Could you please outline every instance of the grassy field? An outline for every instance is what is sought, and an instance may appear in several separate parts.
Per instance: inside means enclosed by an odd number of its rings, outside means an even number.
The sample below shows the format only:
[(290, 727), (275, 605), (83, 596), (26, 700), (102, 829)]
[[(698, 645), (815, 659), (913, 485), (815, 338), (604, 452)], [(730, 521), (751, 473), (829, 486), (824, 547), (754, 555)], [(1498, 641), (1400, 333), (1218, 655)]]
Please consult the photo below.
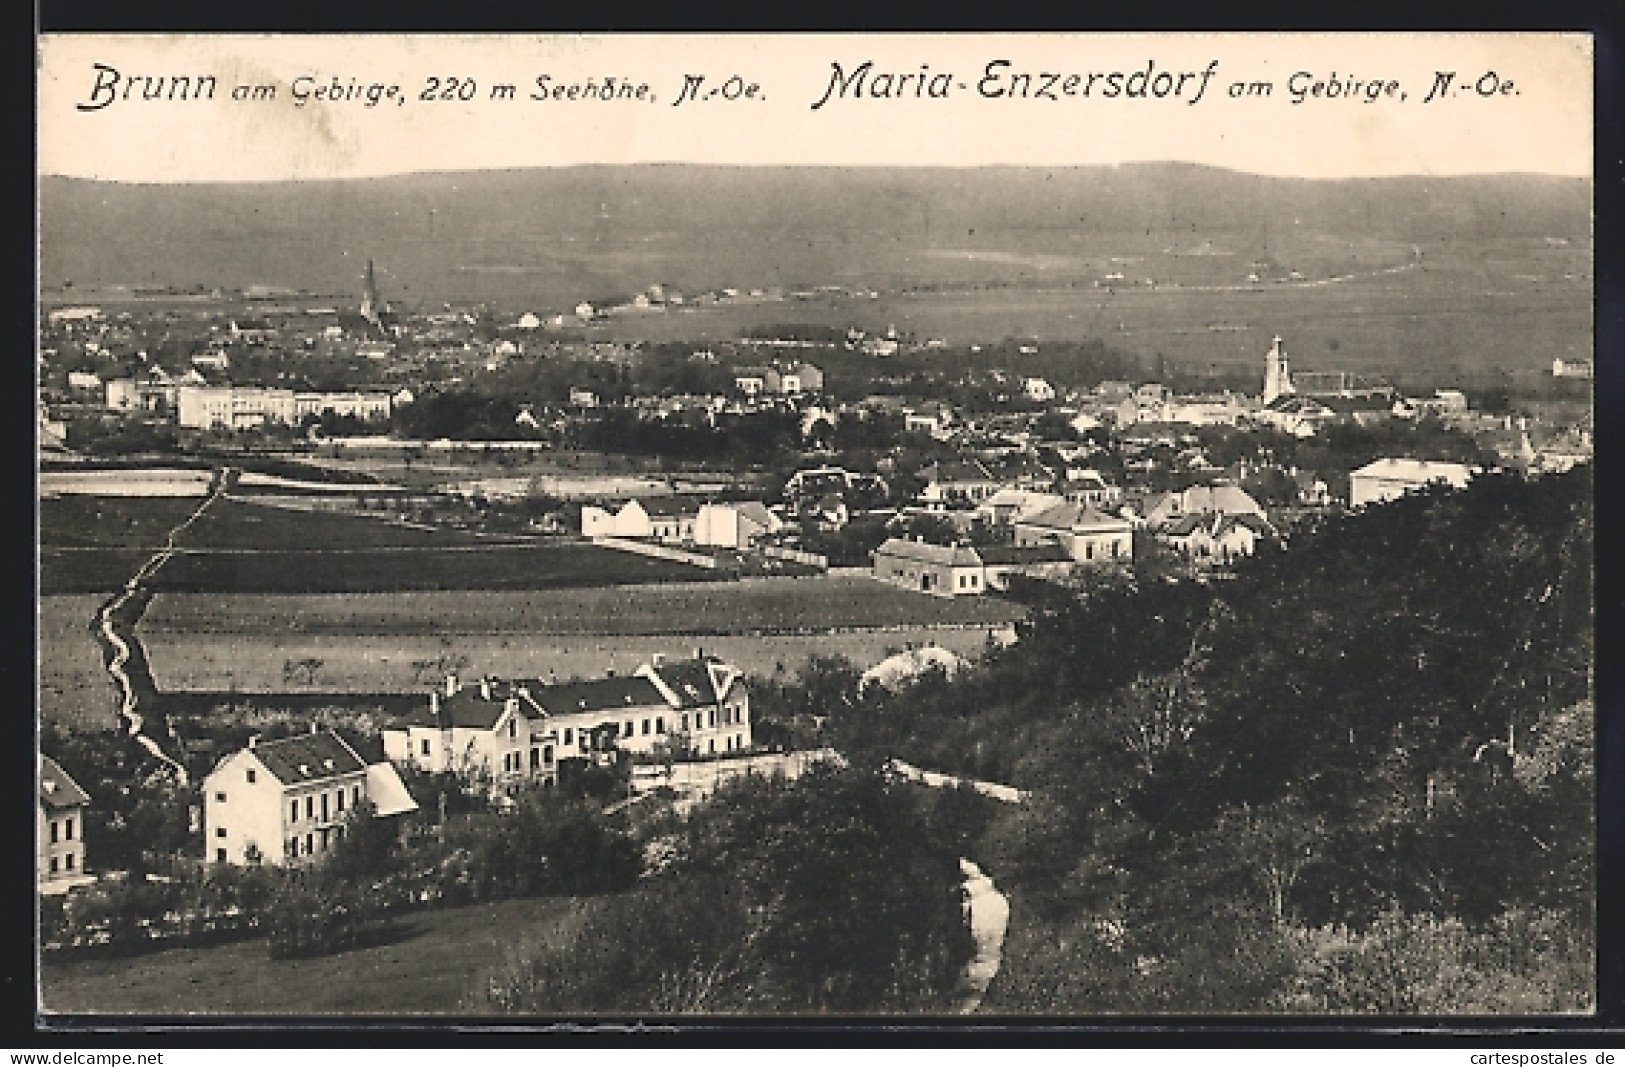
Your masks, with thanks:
[(796, 579), (770, 578), (721, 583), (677, 583), (623, 587), (516, 591), (432, 591), (367, 594), (347, 597), (165, 594), (155, 598), (140, 627), (144, 637), (156, 637), (166, 631), (194, 634), (292, 635), (397, 635), (488, 634), (723, 635), (944, 624), (999, 625), (1023, 617), (1022, 607), (994, 597), (939, 599), (860, 576)]
[(541, 898), (419, 913), (404, 920), (403, 936), (389, 944), (308, 960), (270, 960), (263, 939), (200, 949), (176, 949), (128, 959), (84, 960), (61, 964), (46, 962), (41, 977), (42, 1000), (47, 1012), (107, 1015), (394, 1015), (467, 1013), (479, 1010), (471, 995), (516, 952), (557, 942), (580, 920), (570, 898)]
[(47, 548), (76, 548), (80, 547), (125, 548), (154, 550), (163, 545), (168, 533), (203, 502), (198, 498), (168, 497), (129, 497), (66, 495), (40, 499), (39, 504), (40, 544)]
[[(968, 656), (981, 651), (991, 631), (1005, 632), (1023, 609), (993, 597), (942, 600), (861, 578), (837, 577), (531, 591), (434, 591), (347, 596), (162, 593), (153, 602), (138, 630), (160, 690), (287, 691), (283, 668), (288, 661), (322, 660), (313, 688), (352, 692), (415, 692), (430, 683), (421, 663), (467, 656), (467, 673), (538, 677), (601, 676), (606, 669), (628, 672), (658, 652), (678, 658), (701, 646), (753, 674), (796, 673), (812, 654), (843, 655), (865, 668), (908, 646), (932, 643)], [(40, 601), (40, 714), (44, 721), (76, 726), (113, 726), (113, 696), (96, 645), (87, 628), (101, 600), (98, 596), (44, 596)]]
[(42, 597), (38, 602), (39, 674), (38, 696), (40, 721), (83, 728), (102, 728), (116, 725), (116, 693), (102, 665), (100, 649), (88, 628), (103, 599), (96, 595)]
[[(893, 629), (825, 635), (787, 635), (752, 637), (632, 636), (540, 636), (449, 633), (439, 637), (362, 636), (358, 637), (244, 636), (160, 633), (144, 639), (159, 689), (264, 692), (288, 690), (282, 666), (289, 661), (322, 660), (315, 676), (317, 687), (346, 692), (424, 692), (433, 680), (413, 664), (449, 657), (468, 657), (464, 676), (487, 674), (503, 677), (601, 677), (608, 668), (625, 675), (660, 652), (673, 659), (691, 655), (696, 647), (719, 656), (753, 675), (796, 674), (812, 655), (844, 655), (863, 669), (910, 645), (932, 643), (970, 657), (984, 649), (990, 628), (943, 629), (901, 627)], [(58, 701), (52, 705), (74, 709), (74, 702)]]

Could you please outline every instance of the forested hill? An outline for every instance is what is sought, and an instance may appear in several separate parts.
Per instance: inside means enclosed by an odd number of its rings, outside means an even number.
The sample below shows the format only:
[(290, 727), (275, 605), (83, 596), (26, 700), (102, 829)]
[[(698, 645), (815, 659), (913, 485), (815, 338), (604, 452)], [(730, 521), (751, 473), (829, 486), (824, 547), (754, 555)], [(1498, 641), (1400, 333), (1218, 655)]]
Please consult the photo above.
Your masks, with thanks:
[(423, 174), (345, 181), (158, 185), (113, 183), (45, 176), (40, 186), (41, 282), (49, 290), (71, 279), (78, 288), (107, 284), (227, 287), (267, 284), (327, 293), (358, 293), (364, 262), (376, 259), (386, 297), (400, 301), (519, 297), (554, 306), (630, 293), (659, 280), (687, 291), (728, 285), (909, 284), (966, 261), (991, 278), (1042, 264), (1047, 276), (1075, 269), (1099, 277), (1098, 261), (1163, 249), (1247, 258), (1307, 251), (1333, 241), (1420, 243), (1514, 238), (1590, 240), (1590, 180), (1528, 175), (1309, 180), (1246, 174), (1189, 164), (1149, 163), (1081, 168), (799, 168), (638, 165)]
[[(1017, 644), (950, 682), (934, 677), (894, 697), (846, 694), (832, 721), (840, 745), (1033, 788), (1034, 801), (989, 826), (978, 857), (1018, 891), (1018, 915), (1033, 938), (999, 986), (1008, 1009), (1077, 1010), (1550, 1010), (1590, 1003), (1594, 864), (1591, 675), (1593, 660), (1591, 470), (1535, 480), (1482, 475), (1465, 492), (1432, 491), (1329, 522), (1222, 583), (1105, 581), (1081, 600), (1052, 596), (1040, 602)], [(1134, 971), (1144, 959), (1157, 961), (1158, 982)]]

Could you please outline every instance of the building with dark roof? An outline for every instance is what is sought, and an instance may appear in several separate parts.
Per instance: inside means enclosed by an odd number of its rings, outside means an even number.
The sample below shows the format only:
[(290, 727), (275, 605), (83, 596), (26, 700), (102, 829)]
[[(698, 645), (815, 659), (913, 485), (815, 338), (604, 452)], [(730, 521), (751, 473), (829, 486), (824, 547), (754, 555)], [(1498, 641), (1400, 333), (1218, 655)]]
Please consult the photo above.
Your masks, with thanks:
[(50, 757), (41, 755), (39, 763), (37, 841), (37, 883), (40, 892), (49, 895), (64, 893), (75, 886), (95, 880), (85, 872), (84, 816), (90, 802), (88, 794)]
[(1074, 562), (1087, 563), (1129, 562), (1132, 556), (1132, 523), (1100, 511), (1087, 504), (1063, 503), (1015, 521), (1015, 544), (1022, 547), (1035, 546), (1050, 542), (1060, 544)]
[(545, 787), (556, 784), (562, 763), (569, 760), (603, 761), (618, 753), (647, 753), (676, 739), (694, 755), (707, 756), (745, 751), (754, 745), (748, 695), (740, 670), (716, 657), (697, 653), (693, 659), (669, 660), (658, 656), (629, 675), (570, 681), (484, 678), (464, 686), (453, 675), (442, 690), (429, 694), (426, 704), (384, 731), (385, 755), (428, 771), (488, 776), (498, 793), (534, 780)]
[(313, 727), (309, 734), (262, 742), (252, 738), (245, 748), (223, 758), (203, 781), (205, 856), (214, 863), (247, 864), (255, 854), (266, 862), (309, 863), (333, 849), (343, 834), (345, 819), (364, 801), (372, 804), (376, 818), (391, 817), (414, 811), (417, 807), (392, 763), (368, 763), (338, 733)]

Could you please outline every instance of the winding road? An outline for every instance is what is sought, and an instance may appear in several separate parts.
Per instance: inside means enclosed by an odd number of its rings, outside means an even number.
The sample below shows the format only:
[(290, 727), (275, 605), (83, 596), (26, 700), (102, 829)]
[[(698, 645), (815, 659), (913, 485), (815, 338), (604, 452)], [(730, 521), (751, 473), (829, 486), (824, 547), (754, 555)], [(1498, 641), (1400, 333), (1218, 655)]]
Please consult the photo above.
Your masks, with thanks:
[(173, 771), (180, 786), (189, 784), (185, 765), (164, 749), (162, 743), (147, 730), (146, 717), (140, 711), (141, 694), (155, 691), (144, 653), (138, 654), (139, 640), (134, 633), (134, 627), (144, 610), (147, 593), (145, 585), (179, 550), (176, 539), (223, 494), (231, 483), (233, 468), (223, 468), (213, 477), (209, 493), (196, 509), (170, 531), (163, 547), (141, 565), (120, 592), (103, 604), (92, 621), (90, 629), (102, 647), (105, 667), (120, 694), (119, 712), (131, 737), (151, 755)]

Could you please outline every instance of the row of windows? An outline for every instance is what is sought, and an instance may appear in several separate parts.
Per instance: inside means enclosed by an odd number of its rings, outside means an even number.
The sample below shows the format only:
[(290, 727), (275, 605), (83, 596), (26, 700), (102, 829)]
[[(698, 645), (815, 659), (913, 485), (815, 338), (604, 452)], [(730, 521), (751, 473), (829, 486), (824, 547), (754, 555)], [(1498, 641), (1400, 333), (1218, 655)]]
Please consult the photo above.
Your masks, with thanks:
[[(327, 851), (343, 838), (345, 827), (338, 826), (330, 828), (325, 828), (317, 832), (306, 833), (302, 839), (296, 835), (286, 840), (284, 844), (284, 854), (286, 858), (296, 858), (301, 855), (308, 856)], [(217, 854), (224, 858), (224, 850), (220, 849)]]
[(72, 872), (75, 868), (75, 857), (73, 853), (67, 853), (64, 857), (51, 856), (49, 862), (49, 872), (54, 875), (60, 873), (64, 870)]
[[(529, 765), (531, 770), (537, 770), (545, 764), (550, 766), (554, 761), (553, 747), (550, 745), (541, 747), (534, 747), (530, 749)], [(503, 773), (516, 773), (522, 770), (524, 766), (524, 756), (522, 752), (515, 751), (503, 754)]]
[(52, 844), (59, 843), (59, 825), (60, 827), (61, 840), (72, 841), (74, 837), (74, 821), (73, 817), (68, 817), (60, 824), (55, 820), (50, 820), (49, 831), (49, 837)]
[[(309, 794), (304, 797), (304, 818), (309, 822), (317, 819), (317, 808), (319, 800), (320, 821), (326, 822), (345, 811), (345, 790), (341, 787), (331, 793)], [(295, 798), (290, 801), (289, 822), (298, 822), (300, 818), (300, 800)], [(361, 802), (360, 785), (353, 785), (350, 792), (352, 806)], [(225, 798), (224, 794), (216, 794), (216, 800), (224, 802)], [(334, 803), (330, 808), (330, 797)]]

